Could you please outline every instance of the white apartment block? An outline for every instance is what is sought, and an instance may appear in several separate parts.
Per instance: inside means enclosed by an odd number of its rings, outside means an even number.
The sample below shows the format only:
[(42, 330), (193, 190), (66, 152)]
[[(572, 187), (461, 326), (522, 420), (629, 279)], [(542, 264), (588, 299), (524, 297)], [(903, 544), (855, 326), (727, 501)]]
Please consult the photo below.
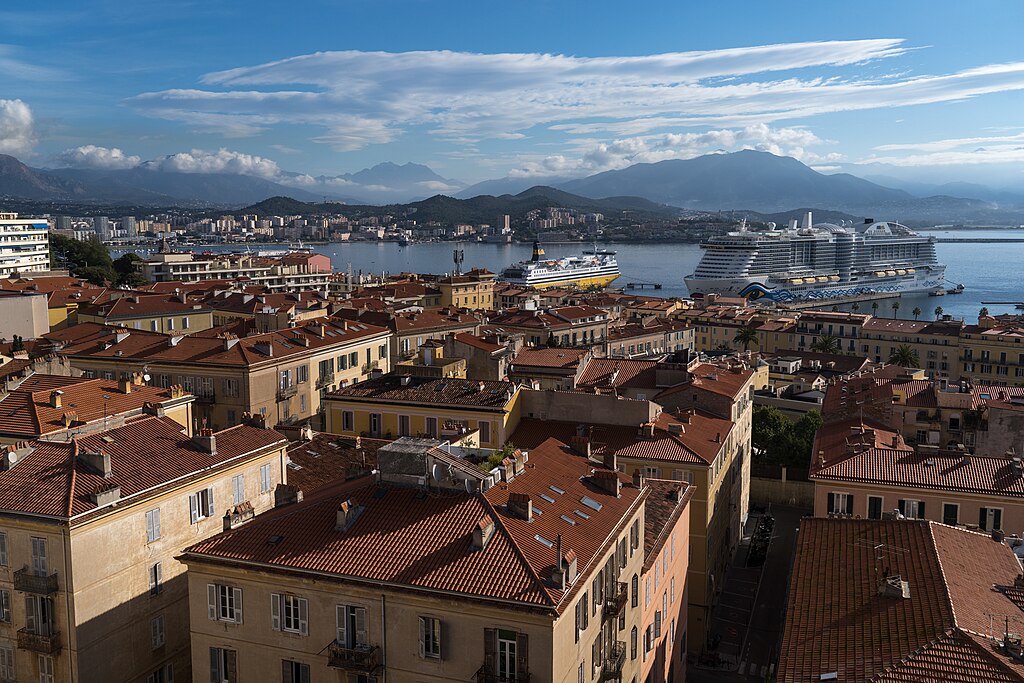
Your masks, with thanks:
[(0, 213), (0, 277), (6, 278), (15, 273), (20, 273), (46, 271), (50, 269), (49, 259), (48, 224), (45, 219), (19, 219), (15, 213)]

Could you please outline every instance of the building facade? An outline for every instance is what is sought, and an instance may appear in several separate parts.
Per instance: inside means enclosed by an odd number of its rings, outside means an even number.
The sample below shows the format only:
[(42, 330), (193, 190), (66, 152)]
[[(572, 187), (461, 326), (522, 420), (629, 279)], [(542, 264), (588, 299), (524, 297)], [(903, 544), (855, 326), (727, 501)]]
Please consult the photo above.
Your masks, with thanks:
[(48, 271), (50, 267), (49, 259), (48, 224), (44, 219), (19, 219), (15, 213), (0, 213), (0, 277), (9, 277), (14, 274)]

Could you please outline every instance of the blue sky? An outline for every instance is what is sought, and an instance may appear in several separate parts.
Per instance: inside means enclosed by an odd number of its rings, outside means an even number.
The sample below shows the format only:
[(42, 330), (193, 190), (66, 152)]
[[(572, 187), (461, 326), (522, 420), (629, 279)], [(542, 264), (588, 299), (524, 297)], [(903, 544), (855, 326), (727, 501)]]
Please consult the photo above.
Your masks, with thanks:
[(641, 162), (751, 147), (791, 155), (827, 172), (841, 170), (940, 181), (962, 179), (1019, 187), (1024, 163), (1024, 66), (1018, 33), (1024, 22), (1024, 2), (858, 2), (564, 2), (523, 0), (517, 3), (367, 0), (153, 2), (39, 2), (41, 9), (0, 9), (0, 149), (36, 166), (129, 167), (143, 163), (154, 169), (239, 172), (301, 184), (316, 181), (283, 173), (335, 176), (384, 161), (425, 163), (446, 177), (468, 182), (511, 175), (582, 175)]

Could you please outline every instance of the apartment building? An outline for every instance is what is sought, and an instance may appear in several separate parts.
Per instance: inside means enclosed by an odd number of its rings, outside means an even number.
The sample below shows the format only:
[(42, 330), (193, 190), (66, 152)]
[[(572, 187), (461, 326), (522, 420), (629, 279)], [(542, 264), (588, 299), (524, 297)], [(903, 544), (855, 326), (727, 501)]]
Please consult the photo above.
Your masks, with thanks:
[(354, 309), (350, 308), (341, 308), (336, 313), (337, 318), (358, 322), (363, 322), (385, 328), (391, 331), (390, 348), (391, 356), (397, 360), (407, 360), (415, 356), (419, 347), (428, 340), (442, 340), (450, 334), (466, 333), (475, 334), (480, 326), (480, 321), (476, 316), (462, 312), (457, 309), (445, 308), (429, 310), (414, 309), (406, 311)]
[(186, 428), (191, 428), (194, 396), (186, 393), (178, 386), (163, 388), (144, 385), (140, 374), (128, 379), (115, 380), (42, 374), (32, 374), (25, 378), (8, 383), (0, 397), (0, 444), (13, 443), (40, 438), (68, 440), (82, 434), (111, 428), (145, 415), (167, 416)]
[(960, 376), (957, 362), (960, 339), (963, 322), (954, 320), (924, 321), (879, 318), (873, 317), (863, 325), (861, 338), (857, 346), (857, 351), (876, 362), (888, 362), (895, 350), (902, 346), (908, 346), (919, 358), (919, 367), (925, 370), (929, 378), (936, 379), (957, 380)]
[(987, 316), (979, 318), (979, 324), (964, 326), (959, 339), (959, 379), (978, 385), (1003, 385), (1024, 386), (1024, 326), (1015, 315), (1008, 319)]
[(18, 336), (24, 339), (36, 339), (49, 331), (49, 320), (46, 294), (26, 291), (11, 291), (0, 289), (0, 320), (4, 321), (4, 335)]
[(79, 279), (61, 275), (27, 275), (0, 280), (0, 290), (9, 291), (40, 292), (47, 296), (47, 315), (51, 331), (64, 328), (77, 321), (77, 310), (80, 305), (91, 302), (106, 294), (108, 290)]
[(581, 346), (603, 344), (608, 337), (609, 327), (609, 316), (607, 312), (591, 306), (565, 306), (540, 310), (516, 309), (499, 313), (489, 318), (488, 324), (492, 331), (499, 331), (505, 334), (522, 334), (526, 343), (536, 345)]
[(44, 219), (19, 219), (17, 213), (0, 213), (0, 276), (5, 278), (17, 274), (46, 271), (50, 269), (50, 261), (48, 237), (48, 222)]
[(932, 522), (901, 520), (882, 521), (814, 518), (801, 520), (791, 579), (781, 649), (775, 679), (781, 683), (804, 683), (811, 681), (1024, 681), (1020, 642), (1013, 625), (1024, 619), (1020, 607), (1020, 564), (1011, 548), (989, 536)]
[(627, 323), (610, 328), (604, 351), (609, 357), (631, 358), (686, 351), (693, 351), (695, 347), (695, 328), (683, 321), (667, 319), (658, 319), (645, 322)]
[(509, 381), (492, 381), (400, 375), (386, 375), (340, 389), (324, 397), (325, 431), (336, 434), (391, 438), (406, 436), (423, 436), (431, 438), (452, 438), (476, 432), (476, 445), (487, 448), (501, 448), (520, 420), (520, 386)]
[(434, 284), (441, 291), (440, 305), (446, 307), (466, 308), (472, 310), (494, 310), (495, 297), (494, 295), (496, 274), (484, 269), (475, 268), (464, 274), (438, 278)]
[(189, 636), (188, 590), (184, 566), (175, 558), (186, 546), (230, 528), (273, 506), (275, 488), (287, 479), (283, 437), (273, 431), (245, 424), (215, 433), (206, 429), (191, 437), (188, 428), (167, 417), (145, 416), (113, 429), (80, 436), (69, 441), (35, 441), (6, 446), (0, 480), (0, 676), (9, 681), (121, 682), (190, 680), (192, 671)]
[(203, 306), (212, 310), (214, 326), (226, 325), (242, 320), (253, 320), (257, 331), (264, 332), (278, 330), (302, 324), (329, 315), (330, 305), (324, 293), (315, 291), (283, 292), (276, 293), (266, 292), (232, 291), (226, 289), (213, 292), (202, 299)]
[(466, 333), (456, 333), (445, 336), (445, 354), (449, 357), (460, 357), (467, 361), (467, 375), (468, 379), (499, 380), (507, 379), (514, 360), (522, 346), (522, 336), (504, 337), (497, 335), (481, 335)]
[(181, 557), (189, 565), (193, 666), (220, 682), (346, 680), (440, 681), (453, 680), (490, 683), (639, 681), (642, 673), (640, 580), (645, 554), (645, 502), (649, 492), (612, 470), (601, 469), (555, 440), (509, 458), (497, 482), (474, 465), (440, 449), (441, 442), (403, 439), (378, 450), (379, 478), (359, 480), (328, 489), (231, 532), (193, 545)]
[(137, 264), (138, 269), (151, 283), (178, 282), (191, 283), (209, 280), (234, 280), (245, 277), (250, 283), (264, 286), (271, 291), (327, 290), (332, 278), (332, 272), (328, 258), (321, 255), (317, 258), (303, 258), (293, 259), (288, 256), (277, 258), (263, 257), (246, 254), (222, 254), (214, 255), (170, 252), (164, 248), (158, 253), (152, 254), (148, 259)]
[(69, 358), (73, 366), (90, 376), (108, 379), (126, 377), (139, 372), (150, 375), (150, 383), (164, 388), (176, 384), (196, 396), (195, 416), (213, 427), (238, 424), (246, 413), (263, 416), (270, 425), (306, 420), (320, 413), (322, 395), (337, 387), (365, 380), (374, 373), (390, 371), (389, 331), (366, 323), (319, 319), (302, 326), (238, 338), (232, 335), (205, 333), (170, 336), (157, 333), (85, 323), (46, 335), (53, 348)]
[(528, 385), (535, 389), (570, 390), (575, 389), (582, 373), (594, 356), (590, 349), (578, 348), (524, 347), (519, 351), (509, 369), (509, 378), (514, 381)]
[(77, 307), (77, 323), (89, 322), (169, 334), (180, 332), (184, 333), (202, 331), (214, 326), (213, 310), (196, 300), (190, 300), (186, 294), (130, 294), (109, 298), (101, 303), (84, 303)]

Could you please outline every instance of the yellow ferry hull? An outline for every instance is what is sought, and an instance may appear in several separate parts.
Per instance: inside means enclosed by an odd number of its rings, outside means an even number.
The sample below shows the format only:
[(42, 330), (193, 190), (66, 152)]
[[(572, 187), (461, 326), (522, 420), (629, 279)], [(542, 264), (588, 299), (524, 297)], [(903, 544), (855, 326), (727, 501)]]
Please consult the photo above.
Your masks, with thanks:
[(606, 275), (596, 277), (592, 277), (575, 279), (571, 278), (531, 285), (525, 285), (537, 289), (547, 289), (574, 285), (581, 288), (596, 287), (605, 287), (618, 278), (620, 274)]

